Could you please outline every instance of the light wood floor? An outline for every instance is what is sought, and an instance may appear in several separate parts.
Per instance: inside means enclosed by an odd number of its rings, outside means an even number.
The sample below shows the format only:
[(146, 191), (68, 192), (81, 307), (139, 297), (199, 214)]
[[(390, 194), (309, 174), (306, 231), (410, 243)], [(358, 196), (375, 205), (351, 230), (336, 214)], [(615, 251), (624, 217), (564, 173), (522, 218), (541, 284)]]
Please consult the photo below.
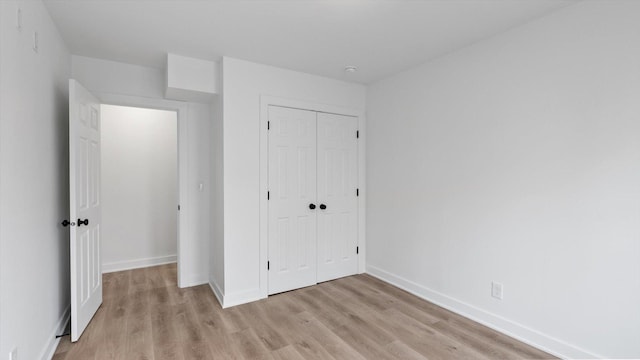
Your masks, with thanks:
[(61, 339), (53, 360), (143, 359), (150, 360), (173, 359), (472, 359), (548, 359), (552, 356), (443, 309), (367, 275), (357, 275), (270, 297), (264, 300), (223, 310), (207, 285), (184, 289), (177, 289), (175, 264), (103, 275), (103, 304), (79, 341), (73, 345), (67, 336)]

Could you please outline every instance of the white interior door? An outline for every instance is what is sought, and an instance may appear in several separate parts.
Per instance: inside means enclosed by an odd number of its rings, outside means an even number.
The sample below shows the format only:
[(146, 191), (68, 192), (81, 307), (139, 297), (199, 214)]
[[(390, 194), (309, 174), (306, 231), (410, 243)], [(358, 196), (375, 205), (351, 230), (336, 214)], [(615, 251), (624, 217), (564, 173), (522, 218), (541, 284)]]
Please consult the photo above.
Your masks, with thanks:
[(269, 183), (268, 220), (268, 256), (269, 260), (268, 293), (272, 294), (316, 284), (316, 214), (318, 210), (316, 202), (316, 112), (273, 106), (269, 106), (268, 112), (269, 122), (269, 162), (268, 179)]
[(101, 208), (100, 185), (100, 105), (97, 99), (75, 80), (69, 80), (69, 109), (70, 203), (70, 256), (71, 286), (71, 341), (77, 341), (102, 302), (101, 260), (100, 255), (101, 246), (100, 239)]
[(319, 207), (318, 216), (318, 253), (317, 264), (318, 268), (317, 279), (320, 282), (356, 274), (358, 267), (357, 251), (358, 225), (357, 176), (358, 172), (357, 157), (357, 118), (348, 116), (323, 113), (317, 113), (317, 144), (318, 158), (317, 162), (318, 196)]

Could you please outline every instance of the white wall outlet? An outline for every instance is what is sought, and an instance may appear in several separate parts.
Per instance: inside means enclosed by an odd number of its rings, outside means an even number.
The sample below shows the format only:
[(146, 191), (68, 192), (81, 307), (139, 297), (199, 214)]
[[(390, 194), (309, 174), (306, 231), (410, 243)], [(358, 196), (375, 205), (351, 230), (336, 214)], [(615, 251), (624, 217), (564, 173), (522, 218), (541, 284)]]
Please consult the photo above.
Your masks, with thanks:
[(18, 350), (16, 346), (9, 354), (9, 360), (18, 360)]
[(491, 295), (495, 298), (501, 300), (503, 299), (503, 286), (501, 283), (493, 282), (492, 281)]

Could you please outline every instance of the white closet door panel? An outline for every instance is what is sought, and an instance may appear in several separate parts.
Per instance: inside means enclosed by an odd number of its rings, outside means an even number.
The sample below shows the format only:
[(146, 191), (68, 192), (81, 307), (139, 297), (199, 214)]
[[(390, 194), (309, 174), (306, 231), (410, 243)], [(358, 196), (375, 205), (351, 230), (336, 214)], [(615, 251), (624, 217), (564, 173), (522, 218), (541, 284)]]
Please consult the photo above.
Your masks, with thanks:
[(318, 282), (339, 278), (357, 273), (358, 263), (356, 251), (358, 234), (358, 208), (356, 192), (357, 186), (357, 118), (346, 116), (322, 113), (318, 113), (317, 117), (318, 185), (318, 203), (321, 204), (318, 209)]
[(269, 171), (268, 175), (269, 187), (268, 257), (270, 266), (268, 280), (269, 295), (311, 285), (316, 283), (316, 215), (317, 209), (310, 209), (309, 204), (316, 204), (316, 112), (273, 106), (269, 106)]

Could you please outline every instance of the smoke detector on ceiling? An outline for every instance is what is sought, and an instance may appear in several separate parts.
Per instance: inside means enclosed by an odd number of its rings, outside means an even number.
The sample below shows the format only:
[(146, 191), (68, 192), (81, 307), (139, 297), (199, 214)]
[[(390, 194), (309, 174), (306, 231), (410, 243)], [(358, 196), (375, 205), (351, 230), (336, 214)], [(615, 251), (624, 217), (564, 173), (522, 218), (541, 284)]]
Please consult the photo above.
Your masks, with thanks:
[(357, 72), (357, 67), (355, 66), (347, 66), (344, 68), (344, 72), (349, 73), (353, 73)]

